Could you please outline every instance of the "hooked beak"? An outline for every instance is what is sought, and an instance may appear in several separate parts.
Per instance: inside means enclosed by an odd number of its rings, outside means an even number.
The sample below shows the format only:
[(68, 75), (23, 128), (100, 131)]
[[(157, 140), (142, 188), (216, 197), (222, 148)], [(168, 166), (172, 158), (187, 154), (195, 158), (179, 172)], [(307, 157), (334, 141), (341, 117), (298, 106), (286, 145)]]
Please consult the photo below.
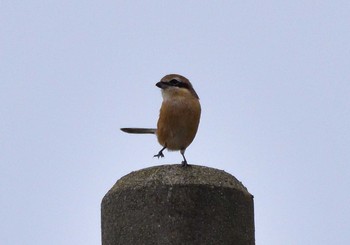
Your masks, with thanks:
[(161, 81), (157, 83), (156, 82), (156, 86), (162, 89), (164, 89), (169, 86), (168, 85), (166, 82)]

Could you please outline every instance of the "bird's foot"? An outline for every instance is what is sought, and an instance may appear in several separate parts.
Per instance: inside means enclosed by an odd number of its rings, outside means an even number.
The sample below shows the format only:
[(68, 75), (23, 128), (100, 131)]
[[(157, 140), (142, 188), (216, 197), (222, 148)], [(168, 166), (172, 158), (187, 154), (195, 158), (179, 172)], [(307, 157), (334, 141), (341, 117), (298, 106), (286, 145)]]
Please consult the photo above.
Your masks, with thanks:
[(182, 161), (181, 166), (184, 167), (189, 167), (190, 165), (186, 162), (188, 161)]
[(164, 155), (161, 150), (159, 153), (153, 156), (153, 157), (157, 157), (159, 160), (159, 158), (163, 158), (164, 156)]

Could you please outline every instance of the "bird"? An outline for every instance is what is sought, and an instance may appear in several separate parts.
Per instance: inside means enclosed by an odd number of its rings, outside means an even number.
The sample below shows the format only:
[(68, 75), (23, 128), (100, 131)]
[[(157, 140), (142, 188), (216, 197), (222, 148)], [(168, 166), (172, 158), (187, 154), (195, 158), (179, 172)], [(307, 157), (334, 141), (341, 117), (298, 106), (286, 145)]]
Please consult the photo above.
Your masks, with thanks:
[(160, 110), (157, 124), (157, 128), (120, 128), (123, 132), (135, 134), (155, 134), (159, 143), (163, 147), (154, 157), (160, 158), (164, 157), (163, 151), (166, 149), (169, 151), (180, 151), (183, 158), (181, 165), (184, 167), (189, 166), (185, 156), (185, 152), (187, 148), (192, 142), (196, 135), (200, 121), (201, 113), (201, 107), (198, 95), (189, 80), (184, 76), (177, 74), (168, 74), (155, 84), (161, 91), (163, 99)]

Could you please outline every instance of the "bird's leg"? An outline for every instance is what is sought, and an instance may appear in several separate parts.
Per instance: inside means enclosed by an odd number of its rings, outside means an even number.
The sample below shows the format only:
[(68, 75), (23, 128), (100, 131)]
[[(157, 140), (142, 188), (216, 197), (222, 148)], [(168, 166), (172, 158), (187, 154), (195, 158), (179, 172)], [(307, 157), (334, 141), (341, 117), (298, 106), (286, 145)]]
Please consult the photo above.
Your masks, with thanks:
[(163, 152), (166, 148), (166, 146), (165, 146), (159, 151), (160, 152), (152, 157), (156, 157), (159, 158), (159, 157), (163, 158), (164, 156)]
[(184, 161), (182, 161), (182, 167), (185, 167), (190, 166), (187, 162), (187, 161), (184, 154), (185, 153), (185, 149), (181, 149), (180, 152), (183, 157)]

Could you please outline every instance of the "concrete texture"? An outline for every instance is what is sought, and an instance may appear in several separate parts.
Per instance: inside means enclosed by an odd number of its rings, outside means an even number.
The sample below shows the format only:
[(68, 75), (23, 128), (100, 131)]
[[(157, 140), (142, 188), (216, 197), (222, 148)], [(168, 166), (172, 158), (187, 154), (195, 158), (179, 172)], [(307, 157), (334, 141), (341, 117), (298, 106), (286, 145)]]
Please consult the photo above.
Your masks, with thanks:
[(101, 207), (102, 215), (102, 245), (114, 245), (121, 244), (125, 245), (152, 244), (201, 244), (222, 244), (255, 245), (254, 232), (254, 220), (253, 197), (242, 184), (233, 176), (223, 171), (211, 168), (193, 165), (185, 168), (178, 165), (164, 165), (144, 169), (130, 173), (119, 180), (103, 198)]

